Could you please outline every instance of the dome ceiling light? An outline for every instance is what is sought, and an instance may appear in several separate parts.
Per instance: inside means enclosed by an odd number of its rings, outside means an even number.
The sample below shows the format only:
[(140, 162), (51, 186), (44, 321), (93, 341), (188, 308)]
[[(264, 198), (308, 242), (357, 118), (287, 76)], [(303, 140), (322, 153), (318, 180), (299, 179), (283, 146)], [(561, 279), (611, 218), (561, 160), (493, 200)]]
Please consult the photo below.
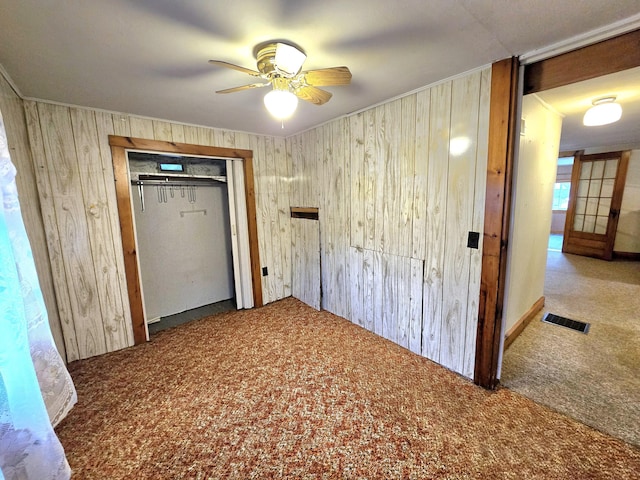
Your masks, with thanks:
[(600, 126), (613, 123), (619, 120), (622, 114), (622, 109), (621, 105), (615, 102), (616, 98), (614, 95), (593, 100), (593, 106), (588, 109), (583, 118), (583, 124), (586, 126)]

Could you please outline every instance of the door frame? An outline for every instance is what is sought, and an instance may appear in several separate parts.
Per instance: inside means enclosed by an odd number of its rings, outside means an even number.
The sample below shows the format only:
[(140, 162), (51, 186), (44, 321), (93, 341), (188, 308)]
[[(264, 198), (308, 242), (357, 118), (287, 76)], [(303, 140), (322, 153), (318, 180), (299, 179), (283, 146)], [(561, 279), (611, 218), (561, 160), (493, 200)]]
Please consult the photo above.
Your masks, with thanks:
[[(492, 73), (489, 130), (489, 154), (488, 161), (480, 295), (476, 345), (474, 383), (489, 389), (497, 388), (501, 338), (502, 310), (504, 300), (506, 267), (511, 201), (511, 188), (516, 128), (519, 121), (517, 117), (518, 85), (518, 59), (510, 58), (492, 64)], [(640, 29), (630, 32), (555, 56), (525, 65), (523, 77), (523, 95), (573, 83), (640, 66)]]
[(263, 306), (262, 290), (256, 217), (256, 207), (253, 168), (252, 164), (253, 154), (251, 150), (224, 148), (146, 139), (109, 135), (114, 172), (116, 192), (128, 293), (135, 345), (147, 342), (140, 275), (138, 267), (137, 248), (134, 227), (134, 220), (131, 200), (130, 181), (127, 164), (127, 150), (137, 150), (176, 154), (215, 157), (234, 158), (242, 160), (245, 179), (245, 196), (247, 208), (248, 226), (254, 307)]
[(501, 339), (502, 318), (507, 260), (507, 250), (510, 218), (512, 179), (516, 131), (519, 61), (513, 57), (492, 64), (490, 106), (488, 155), (481, 277), (476, 344), (474, 379), (476, 384), (489, 389), (496, 389)]

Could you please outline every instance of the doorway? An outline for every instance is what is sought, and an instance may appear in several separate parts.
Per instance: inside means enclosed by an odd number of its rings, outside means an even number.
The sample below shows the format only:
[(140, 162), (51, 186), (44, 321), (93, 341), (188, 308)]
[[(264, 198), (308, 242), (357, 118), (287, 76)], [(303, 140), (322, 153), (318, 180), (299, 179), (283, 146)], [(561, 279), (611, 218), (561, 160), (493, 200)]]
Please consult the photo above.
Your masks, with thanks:
[(551, 218), (551, 226), (549, 240), (548, 250), (553, 251), (562, 251), (562, 247), (571, 187), (571, 177), (575, 152), (560, 152), (558, 157), (555, 182), (553, 192), (553, 196)]
[(183, 155), (198, 156), (227, 159), (227, 172), (234, 170), (237, 174), (228, 185), (233, 191), (230, 197), (241, 199), (239, 217), (230, 212), (230, 219), (245, 217), (245, 222), (235, 222), (237, 229), (232, 228), (232, 236), (240, 229), (245, 231), (239, 240), (244, 245), (241, 250), (247, 252), (245, 256), (233, 258), (238, 261), (246, 273), (243, 277), (240, 287), (236, 284), (236, 296), (241, 295), (253, 306), (262, 306), (262, 291), (257, 232), (255, 194), (253, 180), (252, 151), (246, 150), (204, 146), (109, 135), (109, 139), (112, 155), (123, 250), (128, 293), (135, 344), (145, 343), (148, 339), (148, 335), (142, 295), (142, 289), (138, 257), (138, 249), (135, 233), (127, 155), (127, 150)]
[[(589, 334), (585, 335), (567, 330), (562, 327), (544, 325), (541, 321), (543, 312), (537, 314), (529, 326), (505, 354), (501, 380), (504, 385), (593, 426), (636, 444), (640, 441), (640, 433), (634, 421), (638, 411), (624, 411), (630, 405), (637, 405), (640, 399), (640, 391), (632, 365), (637, 365), (638, 326), (635, 312), (640, 308), (637, 298), (640, 293), (640, 278), (636, 264), (632, 262), (617, 262), (613, 264), (590, 258), (567, 255), (557, 252), (548, 252), (544, 293), (547, 307), (564, 316), (596, 319)], [(564, 64), (566, 86), (582, 78), (567, 79), (565, 73), (578, 69), (584, 74), (584, 65), (604, 65), (610, 68), (617, 53), (624, 57), (627, 50), (600, 45), (600, 52), (607, 51), (608, 58), (601, 54), (597, 60), (585, 60), (585, 51), (578, 53), (581, 65), (573, 69)], [(518, 367), (525, 365), (535, 366), (518, 379), (513, 376), (514, 365), (519, 363)], [(632, 69), (640, 65), (639, 56), (635, 53), (623, 69)], [(539, 74), (543, 70), (549, 74), (549, 64), (544, 67), (537, 66), (532, 69)], [(564, 145), (566, 150), (577, 149), (584, 145)], [(579, 405), (580, 401), (590, 396), (590, 404)], [(606, 430), (615, 423), (618, 419), (618, 430)], [(632, 374), (628, 383), (623, 379), (625, 372)], [(525, 77), (525, 85), (536, 84)], [(603, 144), (616, 146), (620, 140)], [(546, 82), (538, 82), (539, 92)], [(632, 32), (631, 38), (638, 38), (638, 32)], [(615, 408), (614, 401), (619, 401), (621, 408)], [(640, 138), (631, 141), (640, 146)], [(622, 293), (622, 298), (612, 295), (618, 292)], [(524, 377), (526, 384), (517, 383)], [(596, 208), (592, 216), (599, 216)]]
[(149, 334), (209, 315), (221, 309), (220, 305), (235, 307), (234, 274), (231, 240), (231, 224), (227, 183), (226, 160), (200, 157), (180, 156), (134, 151), (127, 151), (133, 193), (132, 210), (135, 224), (143, 299)]

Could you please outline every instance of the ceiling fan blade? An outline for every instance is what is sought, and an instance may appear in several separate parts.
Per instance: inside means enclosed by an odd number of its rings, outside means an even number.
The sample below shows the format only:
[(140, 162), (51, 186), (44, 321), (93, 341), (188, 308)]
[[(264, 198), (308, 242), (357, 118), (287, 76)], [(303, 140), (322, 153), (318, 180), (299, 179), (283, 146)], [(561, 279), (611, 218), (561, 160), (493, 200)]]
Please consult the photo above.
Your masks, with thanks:
[(295, 95), (304, 100), (308, 101), (317, 105), (321, 105), (329, 101), (332, 96), (330, 92), (317, 88), (313, 86), (304, 86), (299, 88), (294, 91)]
[(270, 85), (270, 83), (256, 83), (252, 84), (241, 86), (226, 89), (222, 90), (216, 91), (216, 93), (232, 93), (244, 90), (263, 87)]
[(306, 83), (315, 86), (327, 86), (346, 85), (350, 84), (352, 75), (347, 66), (339, 66), (341, 67), (336, 67), (314, 70), (303, 72)]
[(215, 65), (224, 67), (236, 70), (254, 76), (259, 77), (261, 76), (260, 72), (253, 70), (240, 66), (226, 62), (217, 60), (209, 60), (209, 63)]

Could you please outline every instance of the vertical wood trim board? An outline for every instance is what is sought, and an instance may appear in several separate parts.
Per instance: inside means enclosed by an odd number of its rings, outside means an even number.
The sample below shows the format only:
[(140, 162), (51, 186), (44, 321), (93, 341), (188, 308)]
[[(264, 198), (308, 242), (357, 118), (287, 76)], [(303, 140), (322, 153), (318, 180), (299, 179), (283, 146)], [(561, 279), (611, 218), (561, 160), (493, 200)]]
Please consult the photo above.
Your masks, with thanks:
[(133, 213), (131, 207), (128, 164), (125, 148), (111, 146), (116, 195), (126, 278), (128, 297), (133, 334), (135, 344), (144, 343), (147, 339), (140, 277), (138, 267), (137, 251), (135, 239)]
[(254, 273), (260, 271), (260, 254), (258, 246), (258, 234), (256, 222), (254, 220), (257, 218), (255, 192), (253, 179), (254, 177), (252, 155), (247, 155), (244, 159), (243, 163), (245, 179), (245, 197), (247, 209), (249, 239), (251, 270), (253, 272), (252, 279), (252, 285), (254, 296), (254, 306), (260, 306), (264, 304), (262, 285), (260, 278)]
[[(329, 123), (287, 139), (295, 181), (292, 196), (300, 206), (318, 207), (321, 213), (319, 220), (321, 277), (322, 307), (417, 353), (432, 359), (470, 378), (473, 374), (480, 279), (480, 251), (467, 248), (467, 231), (483, 231), (491, 70), (475, 73)], [(304, 253), (297, 242), (293, 248), (297, 263)], [(312, 192), (305, 185), (313, 178), (321, 188)], [(306, 281), (294, 272), (293, 292), (299, 291), (296, 282)], [(451, 141), (463, 143), (464, 149), (455, 152)], [(306, 264), (307, 269), (319, 266)]]
[(613, 251), (622, 201), (626, 180), (631, 152), (632, 151), (629, 150), (621, 152), (617, 172), (613, 195), (611, 201), (611, 205), (617, 206), (615, 214), (609, 213), (610, 218), (609, 219), (607, 233), (607, 239), (605, 249), (607, 260), (612, 260), (613, 256)]
[(481, 282), (476, 346), (474, 382), (486, 388), (496, 388), (497, 376), (504, 291), (504, 281), (506, 270), (506, 254), (509, 226), (509, 217), (515, 134), (518, 63), (514, 57), (496, 63), (492, 65), (487, 175), (482, 260)]

